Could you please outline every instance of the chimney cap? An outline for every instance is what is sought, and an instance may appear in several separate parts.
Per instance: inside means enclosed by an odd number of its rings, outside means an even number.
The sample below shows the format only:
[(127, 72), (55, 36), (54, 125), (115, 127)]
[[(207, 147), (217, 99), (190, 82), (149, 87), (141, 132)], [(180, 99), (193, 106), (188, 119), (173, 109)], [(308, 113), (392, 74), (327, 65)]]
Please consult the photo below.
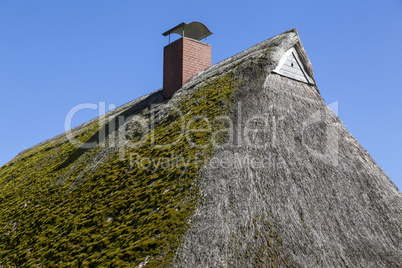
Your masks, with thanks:
[(194, 21), (188, 24), (184, 23), (184, 22), (163, 33), (162, 35), (165, 36), (175, 33), (180, 35), (183, 37), (194, 39), (198, 41), (211, 35), (212, 33), (205, 25), (199, 22)]

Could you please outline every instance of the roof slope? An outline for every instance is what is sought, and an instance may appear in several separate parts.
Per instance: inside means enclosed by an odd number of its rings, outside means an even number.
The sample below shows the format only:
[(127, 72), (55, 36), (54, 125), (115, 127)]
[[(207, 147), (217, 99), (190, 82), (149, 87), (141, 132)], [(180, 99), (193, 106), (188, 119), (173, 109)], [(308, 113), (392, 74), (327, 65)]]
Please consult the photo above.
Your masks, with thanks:
[[(176, 260), (177, 267), (260, 267), (280, 266), (305, 267), (398, 267), (401, 256), (402, 201), (401, 194), (367, 152), (346, 129), (338, 118), (325, 104), (315, 87), (272, 73), (280, 56), (294, 45), (298, 46), (312, 76), (311, 66), (298, 39), (296, 32), (290, 31), (257, 46), (246, 56), (242, 80), (243, 84), (235, 101), (238, 105), (233, 113), (238, 115), (243, 133), (236, 133), (235, 137), (242, 136), (240, 142), (214, 152), (214, 163), (226, 163), (227, 168), (210, 164), (202, 169), (203, 179), (201, 183), (203, 205), (196, 210), (192, 225), (186, 235)], [(280, 45), (271, 48), (267, 54), (265, 50), (273, 41), (284, 38)], [(243, 129), (247, 127), (255, 130), (247, 133)]]
[(287, 78), (272, 72), (285, 52), (294, 46), (309, 76), (314, 78), (313, 71), (296, 30), (289, 30), (219, 63), (200, 73), (166, 102), (159, 90), (112, 111), (99, 120), (93, 120), (74, 129), (69, 135), (75, 142), (63, 134), (23, 152), (0, 169), (0, 265), (32, 266), (37, 265), (47, 266), (64, 265), (97, 266), (102, 265), (150, 267), (326, 267), (330, 266), (397, 267), (402, 253), (401, 217), (402, 201), (401, 194), (370, 156), (345, 128), (337, 117), (325, 104), (316, 86)]

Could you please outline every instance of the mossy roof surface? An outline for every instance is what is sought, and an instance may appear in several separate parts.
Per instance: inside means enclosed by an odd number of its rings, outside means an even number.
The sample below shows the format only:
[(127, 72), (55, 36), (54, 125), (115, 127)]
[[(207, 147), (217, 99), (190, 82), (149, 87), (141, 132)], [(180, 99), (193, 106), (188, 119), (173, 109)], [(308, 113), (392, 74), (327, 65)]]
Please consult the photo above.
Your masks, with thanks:
[[(141, 147), (123, 151), (126, 157), (121, 157), (116, 151), (94, 169), (86, 170), (89, 162), (103, 152), (99, 145), (78, 155), (80, 160), (70, 157), (77, 153), (78, 148), (63, 137), (53, 140), (20, 154), (16, 159), (0, 169), (0, 265), (13, 266), (81, 266), (96, 267), (100, 265), (125, 266), (137, 264), (149, 259), (148, 266), (159, 267), (170, 262), (188, 223), (188, 219), (192, 212), (197, 201), (197, 189), (195, 185), (201, 165), (197, 165), (195, 155), (202, 155), (203, 160), (210, 156), (210, 147), (206, 142), (211, 138), (209, 133), (192, 136), (193, 141), (199, 146), (188, 146), (184, 140), (165, 150), (153, 148), (149, 141)], [(228, 73), (200, 85), (190, 94), (177, 101), (175, 105), (183, 112), (186, 121), (197, 116), (211, 119), (216, 116), (225, 114), (230, 110), (231, 100), (235, 91), (235, 82), (232, 74)], [(154, 139), (165, 143), (176, 140), (179, 134), (177, 121), (173, 111), (167, 111), (168, 116), (158, 122), (154, 132)], [(149, 159), (168, 157), (178, 155), (189, 162), (164, 168), (142, 168), (134, 166), (130, 162), (130, 154)], [(96, 121), (73, 133), (78, 141), (88, 141), (101, 127)], [(193, 128), (202, 128), (203, 119), (193, 123)], [(78, 176), (84, 178), (75, 186)], [(213, 128), (219, 128), (219, 124), (213, 124)]]
[[(144, 267), (296, 267), (357, 266), (361, 264), (394, 267), (401, 253), (401, 195), (370, 156), (326, 106), (315, 85), (307, 85), (271, 73), (285, 51), (295, 46), (309, 75), (313, 77), (313, 70), (296, 31), (290, 30), (214, 65), (196, 76), (169, 100), (163, 100), (159, 90), (135, 100), (72, 130), (71, 135), (78, 142), (72, 143), (64, 133), (23, 152), (0, 169), (0, 267), (62, 266), (81, 267)], [(234, 127), (236, 133), (247, 135), (250, 140), (264, 140), (264, 148), (253, 148), (235, 140), (234, 144), (223, 148), (212, 147), (211, 138), (216, 133), (215, 139), (223, 144), (227, 141), (226, 124), (216, 118), (225, 117), (243, 126), (252, 118), (266, 118), (268, 133), (245, 133)], [(221, 160), (236, 155), (243, 157), (269, 157), (270, 163), (259, 169), (247, 166), (237, 169), (216, 169), (204, 164), (213, 159)], [(330, 165), (311, 152), (323, 150), (326, 129), (335, 125), (338, 132), (337, 165)], [(319, 111), (322, 116), (320, 124), (304, 129), (304, 122)], [(144, 118), (149, 130), (142, 133), (138, 118)], [(95, 143), (94, 147), (84, 148), (83, 142)], [(191, 128), (181, 132), (182, 121)], [(210, 131), (192, 133), (191, 129), (206, 129)], [(179, 137), (183, 134), (191, 139), (192, 145), (185, 139)], [(173, 144), (166, 149), (155, 144)], [(165, 159), (176, 160), (174, 164), (168, 161), (161, 164)], [(152, 138), (142, 140), (143, 135)]]

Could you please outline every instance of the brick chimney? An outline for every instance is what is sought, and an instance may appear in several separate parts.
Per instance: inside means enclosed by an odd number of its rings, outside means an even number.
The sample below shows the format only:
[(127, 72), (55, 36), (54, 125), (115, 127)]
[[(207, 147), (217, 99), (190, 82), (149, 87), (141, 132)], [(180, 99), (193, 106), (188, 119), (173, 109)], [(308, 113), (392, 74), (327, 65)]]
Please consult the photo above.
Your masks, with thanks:
[(199, 41), (202, 39), (212, 34), (203, 23), (195, 22), (188, 24), (183, 23), (162, 34), (165, 36), (169, 35), (169, 43), (170, 41), (170, 34), (175, 33), (179, 34), (183, 37), (175, 41), (164, 47), (163, 80), (163, 89), (162, 93), (165, 98), (169, 98), (179, 89), (184, 85), (194, 76), (199, 72), (204, 70), (211, 66), (211, 47), (209, 44)]

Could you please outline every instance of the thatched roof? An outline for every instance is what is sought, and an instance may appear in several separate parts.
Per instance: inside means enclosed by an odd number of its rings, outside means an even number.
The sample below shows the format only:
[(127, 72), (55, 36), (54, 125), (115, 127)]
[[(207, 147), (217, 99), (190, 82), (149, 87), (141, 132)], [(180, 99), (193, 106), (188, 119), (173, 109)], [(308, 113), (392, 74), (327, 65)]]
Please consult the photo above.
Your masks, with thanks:
[[(372, 158), (343, 125), (339, 119), (325, 104), (315, 87), (272, 73), (281, 55), (292, 46), (296, 46), (309, 73), (313, 78), (313, 70), (296, 31), (292, 30), (263, 42), (258, 45), (214, 66), (198, 77), (194, 82), (232, 70), (240, 62), (244, 63), (237, 72), (241, 75), (242, 84), (235, 102), (240, 105), (235, 108), (241, 111), (243, 127), (252, 118), (266, 118), (266, 122), (262, 122), (264, 131), (255, 138), (257, 144), (265, 144), (260, 148), (241, 144), (215, 151), (214, 156), (217, 162), (229, 160), (235, 164), (225, 168), (204, 167), (202, 171), (203, 176), (200, 183), (204, 202), (197, 210), (177, 258), (177, 267), (216, 267), (220, 265), (232, 267), (269, 267), (268, 262), (279, 266), (322, 267), (358, 266), (363, 267), (398, 267), (402, 256), (402, 195)], [(263, 166), (239, 165), (239, 159), (265, 159)]]
[[(0, 170), (0, 266), (40, 265), (44, 266), (65, 265), (99, 265), (153, 267), (398, 267), (402, 254), (402, 195), (368, 153), (347, 130), (339, 119), (325, 104), (315, 84), (300, 82), (272, 72), (285, 52), (294, 46), (308, 75), (314, 79), (313, 69), (296, 30), (291, 30), (272, 38), (219, 63), (200, 73), (168, 100), (164, 101), (159, 90), (108, 113), (100, 125), (94, 120), (75, 128), (70, 134), (79, 142), (94, 142), (95, 147), (75, 146), (63, 134), (23, 152)], [(181, 140), (165, 150), (154, 146), (150, 139), (141, 143), (143, 137), (152, 132), (141, 132), (141, 118), (156, 130), (151, 136), (157, 144), (176, 140), (181, 119), (203, 129), (203, 120), (190, 121), (201, 116), (208, 119), (213, 130), (222, 131), (219, 136), (220, 146), (211, 146), (209, 133), (197, 133), (192, 136), (198, 147)], [(144, 169), (135, 158), (153, 160), (170, 159), (165, 167), (153, 162)], [(233, 129), (233, 140), (230, 139), (228, 129)], [(158, 104), (156, 111), (152, 110), (152, 104)], [(170, 162), (177, 158), (185, 161)]]

